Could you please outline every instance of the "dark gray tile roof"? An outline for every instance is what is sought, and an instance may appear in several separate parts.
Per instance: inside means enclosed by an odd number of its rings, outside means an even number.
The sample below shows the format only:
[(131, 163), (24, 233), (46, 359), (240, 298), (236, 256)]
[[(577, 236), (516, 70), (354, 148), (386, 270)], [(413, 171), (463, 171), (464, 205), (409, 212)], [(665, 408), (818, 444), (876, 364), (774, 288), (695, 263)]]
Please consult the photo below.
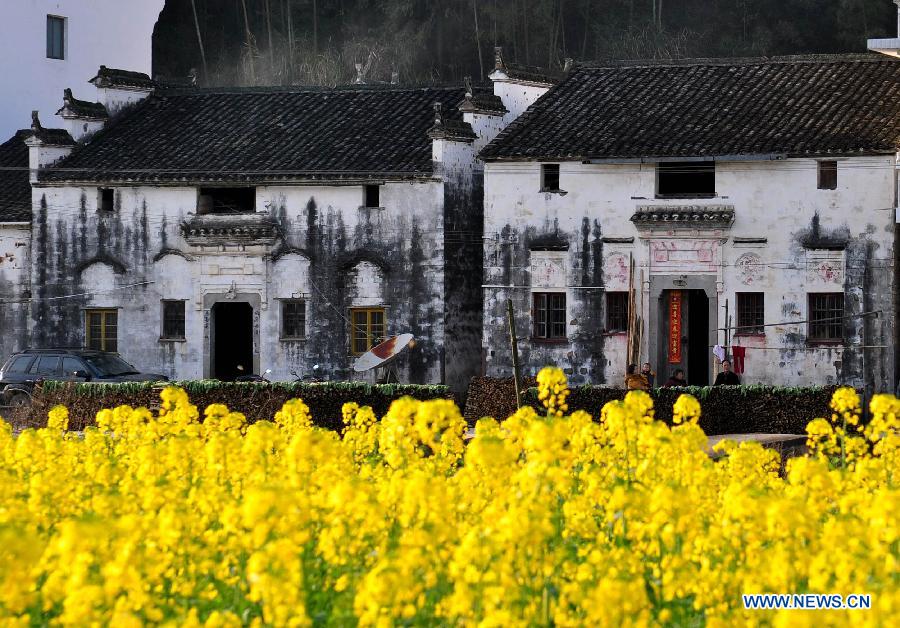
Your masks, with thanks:
[(95, 86), (104, 88), (109, 87), (141, 88), (152, 89), (155, 85), (154, 81), (145, 73), (131, 71), (106, 67), (105, 65), (101, 65), (97, 75), (90, 80)]
[(106, 109), (104, 105), (98, 102), (93, 102), (76, 99), (73, 95), (70, 88), (64, 89), (63, 106), (56, 113), (60, 115), (67, 112), (77, 117), (95, 119), (104, 119), (109, 117)]
[(779, 154), (798, 155), (891, 152), (900, 147), (900, 62), (881, 55), (822, 55), (760, 59), (715, 59), (666, 62), (629, 62), (576, 66), (565, 79), (541, 98), (482, 151), (482, 158), (565, 160)]
[(19, 131), (11, 138), (0, 145), (0, 222), (31, 222), (31, 187), (29, 182), (28, 159), (28, 148), (23, 141), (32, 133), (31, 129), (24, 129)]
[(434, 102), (441, 102), (444, 122), (455, 127), (462, 115), (455, 107), (464, 97), (463, 87), (358, 87), (338, 88), (257, 88), (168, 90), (156, 91), (148, 99), (95, 135), (88, 144), (77, 147), (70, 156), (40, 175), (43, 181), (287, 181), (300, 178), (371, 177), (376, 178), (430, 175), (432, 171), (432, 150), (428, 132), (434, 122)]

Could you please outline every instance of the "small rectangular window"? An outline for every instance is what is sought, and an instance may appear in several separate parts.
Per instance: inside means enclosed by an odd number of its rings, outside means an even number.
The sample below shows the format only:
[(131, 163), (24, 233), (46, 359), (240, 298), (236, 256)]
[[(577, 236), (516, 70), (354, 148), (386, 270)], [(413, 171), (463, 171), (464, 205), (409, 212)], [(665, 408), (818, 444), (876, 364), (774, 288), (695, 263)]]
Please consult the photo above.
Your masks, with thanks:
[(541, 191), (556, 191), (560, 190), (560, 164), (541, 164)]
[(61, 60), (65, 58), (65, 31), (66, 19), (63, 17), (47, 15), (47, 28), (46, 32), (47, 38), (47, 45), (46, 54), (47, 58)]
[(112, 212), (114, 209), (114, 190), (111, 188), (100, 188), (99, 193), (99, 208), (101, 211)]
[(286, 300), (282, 302), (282, 316), (281, 335), (282, 339), (301, 339), (305, 338), (305, 326), (306, 322), (305, 317), (305, 301), (301, 300)]
[(252, 187), (226, 187), (222, 188), (201, 188), (199, 192), (197, 214), (225, 214), (248, 213), (255, 211), (256, 189)]
[(163, 314), (162, 339), (177, 340), (181, 340), (185, 339), (185, 322), (186, 302), (183, 300), (162, 300)]
[(760, 335), (764, 333), (764, 293), (760, 292), (740, 292), (736, 294), (737, 308), (737, 325), (735, 331), (735, 335)]
[(533, 334), (534, 338), (540, 340), (565, 340), (567, 336), (566, 331), (566, 294), (562, 292), (553, 292), (549, 293), (533, 293), (533, 321), (534, 325)]
[(834, 342), (841, 342), (843, 338), (844, 293), (814, 293), (808, 295), (809, 301), (809, 326), (808, 337), (809, 341), (814, 343), (819, 342), (827, 343)]
[(624, 332), (628, 330), (628, 309), (629, 301), (627, 292), (606, 292), (606, 331), (609, 333), (620, 332)]
[(364, 206), (368, 208), (377, 208), (381, 207), (380, 202), (380, 185), (366, 185), (364, 188)]
[(86, 311), (85, 319), (86, 323), (86, 347), (93, 350), (117, 352), (117, 329), (118, 325), (117, 316), (118, 312), (114, 309), (94, 309)]
[(837, 161), (832, 160), (818, 161), (818, 189), (829, 190), (833, 190), (837, 188)]
[(661, 162), (657, 164), (657, 196), (661, 198), (710, 198), (715, 196), (715, 161), (685, 161), (683, 162)]
[(351, 316), (351, 352), (355, 355), (360, 355), (385, 340), (386, 325), (384, 308), (355, 308), (350, 310)]

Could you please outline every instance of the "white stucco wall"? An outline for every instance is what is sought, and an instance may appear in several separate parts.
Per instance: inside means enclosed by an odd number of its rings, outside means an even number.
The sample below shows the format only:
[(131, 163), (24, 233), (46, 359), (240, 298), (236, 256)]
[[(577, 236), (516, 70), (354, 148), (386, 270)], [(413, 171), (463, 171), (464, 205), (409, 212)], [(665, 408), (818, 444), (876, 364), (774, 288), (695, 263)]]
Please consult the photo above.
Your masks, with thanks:
[(18, 223), (0, 223), (0, 355), (2, 360), (11, 353), (25, 347), (26, 339), (24, 335), (15, 331), (24, 325), (28, 308), (27, 303), (23, 303), (27, 295), (30, 264), (30, 234), (29, 225)]
[[(893, 156), (838, 158), (838, 190), (817, 190), (817, 161), (810, 159), (716, 163), (716, 198), (685, 200), (655, 199), (655, 164), (561, 164), (560, 186), (567, 194), (540, 193), (540, 163), (487, 163), (485, 170), (485, 348), (489, 374), (510, 374), (507, 352), (503, 350), (505, 298), (512, 296), (518, 304), (522, 341), (532, 371), (551, 361), (568, 368), (583, 381), (595, 381), (598, 374), (586, 369), (575, 339), (584, 332), (578, 320), (584, 316), (584, 259), (602, 249), (602, 274), (605, 290), (628, 290), (628, 255), (634, 256), (640, 312), (644, 322), (643, 358), (656, 362), (656, 355), (649, 355), (650, 281), (656, 275), (679, 275), (713, 278), (717, 293), (718, 328), (725, 327), (725, 300), (734, 316), (736, 291), (765, 292), (765, 323), (808, 319), (807, 292), (842, 292), (847, 272), (872, 288), (866, 295), (854, 287), (845, 297), (845, 310), (851, 299), (862, 299), (862, 309), (882, 309), (879, 319), (871, 321), (870, 344), (879, 345), (867, 353), (867, 371), (892, 365), (892, 295), (895, 187)], [(846, 379), (841, 366), (855, 349), (817, 348), (806, 343), (807, 324), (784, 324), (765, 328), (765, 336), (739, 340), (748, 347), (744, 381), (794, 385), (833, 383)], [(529, 343), (531, 278), (525, 239), (556, 232), (568, 238), (567, 299), (568, 343), (543, 346)], [(732, 227), (720, 229), (659, 229), (654, 232), (639, 231), (629, 219), (638, 206), (686, 205), (733, 205), (736, 216)], [(817, 251), (805, 250), (800, 241), (818, 213), (822, 235), (844, 231), (854, 243), (870, 247), (869, 260), (856, 258), (848, 246), (846, 268), (841, 266), (842, 252)], [(624, 334), (604, 338), (603, 382), (621, 386), (626, 364)], [(632, 243), (598, 242), (601, 238), (635, 238)], [(765, 243), (736, 243), (735, 238), (765, 238)], [(862, 337), (849, 337), (849, 345), (863, 345)], [(668, 368), (662, 364), (660, 379)]]
[[(325, 357), (337, 364), (349, 354), (348, 313), (344, 303), (332, 303), (321, 296), (333, 286), (311, 276), (311, 251), (307, 251), (309, 220), (316, 220), (317, 230), (344, 234), (344, 247), (351, 253), (362, 242), (409, 241), (415, 224), (426, 259), (417, 272), (437, 296), (443, 293), (442, 242), (443, 183), (431, 180), (423, 182), (386, 182), (379, 193), (383, 208), (364, 209), (362, 185), (257, 187), (256, 213), (277, 219), (291, 245), (299, 249), (273, 258), (277, 245), (191, 245), (180, 235), (179, 224), (195, 214), (197, 190), (190, 187), (117, 187), (114, 217), (98, 211), (97, 187), (35, 187), (34, 246), (48, 250), (46, 283), (60, 280), (53, 273), (97, 252), (98, 225), (106, 221), (106, 249), (127, 267), (123, 274), (101, 261), (81, 270), (77, 284), (97, 292), (80, 307), (119, 309), (119, 353), (143, 370), (159, 372), (181, 379), (209, 377), (209, 301), (234, 290), (240, 302), (249, 296), (260, 301), (253, 311), (258, 331), (258, 370), (272, 369), (272, 379), (290, 379), (290, 370), (306, 373), (322, 357), (309, 355), (308, 348), (324, 317), (335, 319), (341, 336), (326, 339), (337, 348)], [(391, 268), (394, 293), (389, 293), (382, 271), (365, 259), (342, 271), (350, 306), (386, 306), (387, 332), (391, 335), (407, 331), (406, 302), (397, 302), (398, 291), (411, 279), (404, 267)], [(307, 300), (307, 341), (280, 340), (281, 311), (280, 299), (299, 298)], [(186, 300), (185, 342), (160, 340), (163, 299)], [(440, 300), (418, 304), (419, 310), (434, 312), (434, 317), (423, 322), (429, 337), (418, 339), (423, 348), (439, 349), (443, 342), (443, 318)], [(424, 375), (429, 382), (441, 381), (440, 364), (436, 364)], [(167, 254), (153, 261), (163, 247), (186, 254)], [(374, 373), (356, 376), (344, 372), (341, 376), (372, 380)], [(61, 241), (66, 252), (66, 260), (55, 251)], [(74, 336), (83, 340), (83, 319)], [(40, 269), (34, 268), (32, 278), (38, 284)], [(125, 287), (143, 281), (153, 282), (145, 286)], [(398, 255), (409, 256), (409, 250), (397, 250)], [(337, 237), (326, 245), (338, 247)], [(315, 315), (310, 306), (316, 300)]]
[[(30, 127), (30, 111), (38, 109), (46, 126), (54, 126), (56, 119), (51, 116), (61, 107), (64, 88), (71, 87), (77, 99), (97, 101), (97, 90), (86, 82), (95, 75), (100, 65), (151, 74), (151, 41), (153, 29), (165, 0), (3, 0), (0, 7), (0, 138), (10, 137), (17, 129)], [(46, 58), (46, 15), (66, 17), (66, 59), (60, 60)]]

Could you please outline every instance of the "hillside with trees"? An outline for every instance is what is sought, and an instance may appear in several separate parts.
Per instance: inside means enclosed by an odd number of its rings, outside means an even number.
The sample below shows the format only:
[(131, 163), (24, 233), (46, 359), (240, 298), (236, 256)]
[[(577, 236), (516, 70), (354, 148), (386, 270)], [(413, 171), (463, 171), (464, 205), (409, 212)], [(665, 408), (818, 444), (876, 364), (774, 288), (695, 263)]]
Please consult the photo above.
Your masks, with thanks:
[(503, 46), (505, 58), (523, 64), (561, 68), (567, 56), (579, 60), (743, 56), (864, 51), (866, 38), (894, 35), (896, 27), (896, 6), (885, 0), (267, 0), (168, 0), (155, 29), (153, 47), (155, 76), (184, 77), (194, 70), (200, 85), (345, 84), (357, 78), (356, 64), (360, 64), (367, 82), (388, 81), (395, 71), (403, 83), (435, 83), (462, 79), (466, 74), (482, 80), (493, 66), (493, 46)]

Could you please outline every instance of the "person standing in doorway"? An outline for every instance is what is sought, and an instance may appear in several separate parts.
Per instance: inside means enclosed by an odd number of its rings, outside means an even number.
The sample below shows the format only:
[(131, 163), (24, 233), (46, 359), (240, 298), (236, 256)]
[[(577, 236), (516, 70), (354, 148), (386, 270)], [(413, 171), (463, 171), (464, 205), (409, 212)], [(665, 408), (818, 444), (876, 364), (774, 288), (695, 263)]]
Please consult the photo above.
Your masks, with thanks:
[(649, 362), (645, 362), (642, 367), (641, 373), (647, 380), (649, 388), (654, 388), (655, 374), (652, 370)]
[(684, 370), (679, 368), (675, 370), (670, 378), (665, 383), (664, 387), (668, 388), (673, 387), (680, 387), (687, 386)]
[(722, 371), (717, 376), (713, 385), (739, 385), (741, 384), (739, 376), (731, 370), (731, 362), (727, 359), (722, 361)]

